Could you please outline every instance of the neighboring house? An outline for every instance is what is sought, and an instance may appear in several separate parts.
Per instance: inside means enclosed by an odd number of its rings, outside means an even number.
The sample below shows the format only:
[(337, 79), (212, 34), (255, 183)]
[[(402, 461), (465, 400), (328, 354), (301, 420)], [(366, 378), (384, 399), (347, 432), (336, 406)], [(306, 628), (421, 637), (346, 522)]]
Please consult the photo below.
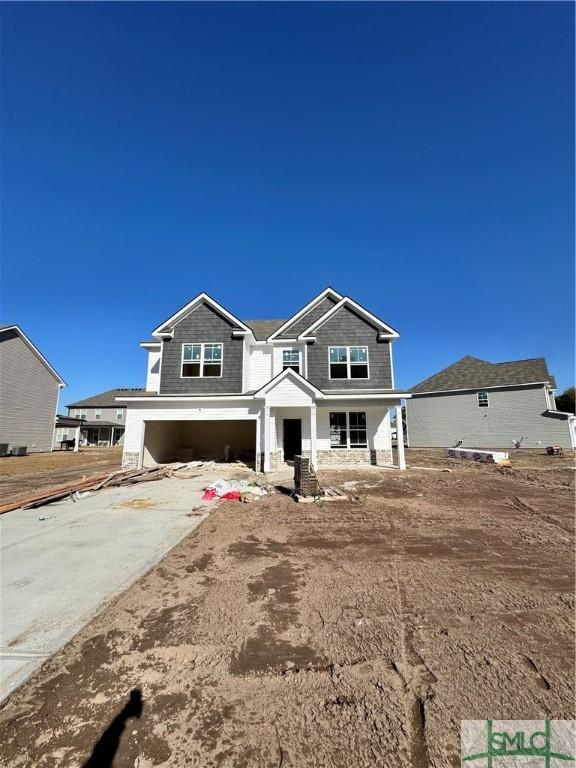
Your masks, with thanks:
[[(182, 458), (231, 455), (254, 461), (256, 467), (265, 471), (298, 454), (311, 457), (314, 464), (359, 463), (393, 465), (390, 414), (407, 394), (395, 389), (391, 347), (399, 333), (354, 301), (328, 288), (287, 320), (241, 321), (203, 292), (152, 331), (153, 340), (140, 344), (149, 353), (146, 392), (125, 394), (116, 398), (117, 402), (128, 406), (123, 461), (124, 467), (136, 467)], [(404, 467), (403, 442), (398, 457), (399, 466)]]
[(26, 447), (28, 452), (51, 451), (60, 388), (67, 385), (38, 349), (17, 325), (2, 325), (0, 329), (0, 444), (9, 445), (9, 450), (19, 447)]
[(575, 446), (576, 417), (556, 410), (554, 401), (555, 381), (548, 371), (545, 359), (539, 358), (499, 363), (492, 363), (467, 356), (417, 385), (411, 389), (412, 397), (406, 404), (408, 444), (412, 447), (453, 447), (459, 444), (467, 448), (509, 449), (518, 445), (523, 448), (541, 448), (551, 445), (559, 445), (569, 450)]
[[(138, 388), (125, 388), (123, 389), (112, 389), (85, 399), (68, 405), (68, 417), (75, 419), (82, 419), (81, 434), (81, 444), (92, 446), (112, 446), (122, 444), (126, 425), (126, 404), (117, 398), (126, 395), (134, 395), (145, 391)], [(62, 440), (74, 438), (75, 429), (66, 425), (56, 429), (55, 442), (56, 448)]]

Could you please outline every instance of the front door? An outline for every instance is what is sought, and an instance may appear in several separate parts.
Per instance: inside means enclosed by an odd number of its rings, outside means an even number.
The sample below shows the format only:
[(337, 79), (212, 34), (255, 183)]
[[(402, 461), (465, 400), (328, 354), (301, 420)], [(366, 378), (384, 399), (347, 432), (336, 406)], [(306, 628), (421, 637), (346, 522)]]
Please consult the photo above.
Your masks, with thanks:
[(283, 444), (284, 460), (289, 461), (293, 460), (295, 455), (301, 454), (302, 445), (301, 441), (302, 437), (302, 426), (301, 419), (283, 419)]

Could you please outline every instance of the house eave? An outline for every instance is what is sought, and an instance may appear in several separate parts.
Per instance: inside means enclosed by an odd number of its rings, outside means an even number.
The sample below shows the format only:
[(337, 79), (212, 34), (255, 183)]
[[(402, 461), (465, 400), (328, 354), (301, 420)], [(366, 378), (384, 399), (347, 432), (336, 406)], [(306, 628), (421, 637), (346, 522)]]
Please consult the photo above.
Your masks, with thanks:
[(477, 386), (446, 390), (433, 390), (422, 392), (413, 392), (411, 393), (413, 397), (423, 396), (433, 394), (448, 394), (458, 392), (472, 392), (499, 389), (507, 389), (511, 388), (549, 385), (550, 381), (540, 381), (536, 382), (513, 383), (485, 386), (481, 385)]

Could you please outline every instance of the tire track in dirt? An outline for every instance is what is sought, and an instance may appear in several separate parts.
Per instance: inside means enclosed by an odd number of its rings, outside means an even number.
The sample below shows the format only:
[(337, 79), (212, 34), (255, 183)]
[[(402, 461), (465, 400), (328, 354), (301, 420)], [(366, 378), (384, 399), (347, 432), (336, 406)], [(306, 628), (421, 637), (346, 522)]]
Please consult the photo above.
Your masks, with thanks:
[(565, 527), (553, 517), (541, 512), (536, 508), (524, 501), (520, 497), (515, 496), (508, 498), (508, 502), (515, 510), (535, 516), (561, 530), (565, 533), (572, 535), (572, 532), (569, 528)]
[(436, 679), (415, 649), (413, 636), (414, 628), (410, 622), (406, 604), (405, 592), (399, 576), (398, 561), (394, 560), (394, 575), (398, 604), (398, 613), (402, 658), (401, 662), (392, 660), (392, 667), (403, 683), (404, 695), (404, 706), (409, 743), (410, 763), (413, 768), (428, 768), (429, 764), (428, 744), (426, 734), (426, 703), (433, 699)]

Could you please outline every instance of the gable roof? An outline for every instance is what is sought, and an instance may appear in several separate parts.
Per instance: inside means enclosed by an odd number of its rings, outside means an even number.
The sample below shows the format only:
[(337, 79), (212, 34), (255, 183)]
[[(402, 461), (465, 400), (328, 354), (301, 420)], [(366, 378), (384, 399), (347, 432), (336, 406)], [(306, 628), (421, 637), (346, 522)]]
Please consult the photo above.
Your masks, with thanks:
[(377, 327), (381, 330), (381, 337), (394, 339), (399, 337), (399, 333), (380, 319), (349, 297), (345, 296), (312, 324), (301, 333), (299, 334), (298, 339), (303, 339), (312, 335), (316, 329), (327, 321), (343, 307), (348, 307)]
[(118, 403), (115, 398), (130, 393), (136, 395), (147, 391), (143, 388), (121, 388), (119, 389), (112, 389), (95, 395), (80, 401), (75, 402), (67, 405), (68, 408), (87, 407), (94, 407), (121, 408), (126, 406)]
[(270, 335), (269, 339), (276, 339), (280, 334), (284, 334), (295, 322), (309, 312), (319, 303), (325, 298), (329, 296), (339, 302), (343, 296), (333, 289), (328, 287), (310, 301), (286, 321)]
[(37, 357), (53, 376), (60, 386), (67, 386), (66, 382), (65, 382), (38, 349), (25, 334), (19, 326), (14, 324), (15, 325), (0, 325), (0, 334), (7, 332), (12, 330), (19, 335), (22, 340)]
[(245, 320), (244, 322), (252, 331), (256, 340), (259, 341), (264, 341), (287, 321), (283, 320)]
[(312, 392), (318, 397), (320, 398), (324, 397), (324, 393), (316, 387), (309, 381), (303, 377), (292, 368), (287, 368), (278, 374), (253, 394), (257, 397), (265, 394), (276, 387), (281, 382), (287, 378), (291, 378), (295, 383)]
[(239, 329), (247, 332), (251, 331), (247, 326), (207, 294), (202, 292), (184, 306), (173, 315), (152, 331), (152, 336), (163, 336), (170, 335), (173, 327), (188, 314), (196, 309), (200, 304), (205, 303), (236, 326)]
[(554, 378), (549, 374), (545, 358), (536, 358), (498, 363), (491, 363), (471, 356), (467, 356), (409, 389), (414, 394), (507, 386), (521, 385), (533, 383), (550, 383), (555, 386)]

